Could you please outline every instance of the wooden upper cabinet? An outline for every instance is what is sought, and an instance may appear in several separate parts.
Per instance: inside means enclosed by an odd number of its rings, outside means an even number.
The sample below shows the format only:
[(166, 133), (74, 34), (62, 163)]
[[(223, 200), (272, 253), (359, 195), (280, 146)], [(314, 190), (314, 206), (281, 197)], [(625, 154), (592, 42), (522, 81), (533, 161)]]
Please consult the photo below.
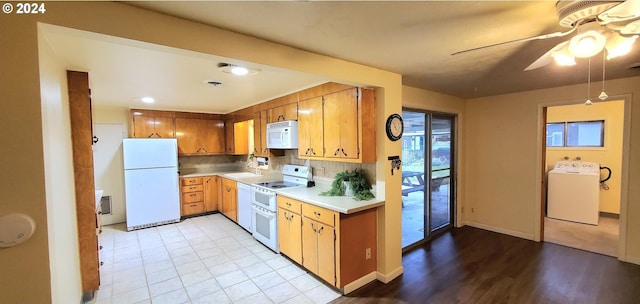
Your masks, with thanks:
[(267, 114), (267, 110), (263, 110), (254, 113), (253, 117), (254, 137), (254, 150), (249, 152), (253, 152), (255, 156), (269, 157), (269, 150), (266, 146), (266, 134)]
[(233, 129), (234, 128), (234, 154), (238, 155), (241, 154), (249, 154), (248, 147), (249, 142), (248, 137), (248, 133), (249, 121), (244, 121), (240, 122), (234, 123)]
[(225, 132), (225, 153), (229, 154), (233, 154), (235, 149), (234, 142), (234, 120), (230, 119), (231, 120), (225, 120), (224, 124)]
[(248, 133), (249, 121), (234, 122), (234, 120), (230, 119), (224, 122), (225, 136), (225, 154), (231, 154), (236, 155), (249, 154), (248, 147)]
[(176, 136), (178, 140), (178, 153), (181, 155), (198, 155), (219, 154), (224, 152), (225, 143), (224, 140), (224, 122), (220, 120), (183, 118), (175, 118), (176, 132)]
[(136, 138), (175, 138), (175, 124), (174, 120), (175, 116), (175, 112), (163, 111), (139, 110), (132, 109), (131, 114), (133, 123), (133, 127), (131, 129), (131, 137)]
[(324, 132), (324, 139), (327, 158), (348, 158), (357, 159), (359, 155), (358, 144), (358, 109), (357, 88), (329, 94), (324, 97), (324, 114), (323, 118)]
[(268, 123), (283, 121), (294, 120), (298, 120), (298, 103), (292, 103), (268, 109)]
[(312, 99), (304, 100), (299, 102), (298, 133), (298, 153), (300, 157), (305, 157), (309, 158), (316, 157), (324, 157), (323, 128), (322, 126), (323, 122), (323, 97), (317, 97)]
[(305, 100), (299, 101), (299, 113), (298, 122), (299, 142), (298, 157), (303, 158), (321, 158), (332, 161), (351, 162), (376, 162), (375, 91), (371, 89), (357, 88), (352, 88)]

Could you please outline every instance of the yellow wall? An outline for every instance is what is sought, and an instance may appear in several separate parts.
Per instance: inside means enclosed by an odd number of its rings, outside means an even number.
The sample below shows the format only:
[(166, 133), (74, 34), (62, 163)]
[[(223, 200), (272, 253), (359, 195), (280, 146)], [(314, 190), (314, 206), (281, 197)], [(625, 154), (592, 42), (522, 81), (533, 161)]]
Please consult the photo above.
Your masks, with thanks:
[[(11, 130), (0, 135), (1, 147), (0, 167), (6, 172), (0, 181), (0, 215), (15, 212), (26, 213), (34, 218), (38, 228), (32, 239), (16, 247), (0, 250), (0, 291), (3, 301), (11, 303), (79, 303), (81, 294), (74, 294), (80, 284), (76, 265), (68, 273), (56, 266), (70, 264), (71, 257), (59, 264), (49, 261), (59, 255), (60, 244), (72, 244), (78, 236), (68, 227), (76, 222), (61, 223), (55, 212), (47, 210), (47, 206), (55, 206), (57, 212), (66, 213), (66, 218), (72, 218), (73, 209), (66, 203), (59, 205), (58, 199), (68, 194), (68, 184), (62, 193), (50, 193), (44, 190), (55, 181), (70, 181), (71, 164), (56, 165), (60, 170), (50, 171), (44, 159), (53, 159), (52, 149), (44, 149), (44, 142), (52, 142), (55, 135), (64, 134), (69, 119), (62, 114), (43, 117), (42, 111), (47, 108), (48, 101), (41, 94), (41, 83), (48, 84), (39, 75), (38, 40), (37, 23), (40, 22), (180, 48), (262, 64), (322, 75), (337, 82), (377, 87), (376, 124), (381, 131), (388, 114), (401, 112), (402, 88), (400, 75), (316, 54), (188, 21), (112, 2), (47, 2), (47, 13), (38, 15), (3, 15), (0, 19), (2, 54), (0, 58), (0, 91), (4, 93), (0, 111), (3, 115), (0, 125), (4, 130)], [(376, 174), (381, 183), (378, 187), (378, 193), (384, 196), (387, 202), (379, 211), (378, 231), (379, 235), (378, 279), (387, 282), (402, 273), (400, 216), (401, 202), (399, 175), (391, 176), (387, 155), (400, 155), (400, 143), (386, 140), (383, 132), (377, 132), (378, 139)], [(68, 105), (63, 96), (51, 102), (63, 108)], [(48, 227), (47, 216), (52, 217), (53, 226)], [(59, 290), (61, 284), (70, 284), (69, 288)], [(43, 138), (44, 127), (53, 127), (44, 134), (48, 138)], [(58, 67), (54, 67), (59, 75), (64, 72)], [(55, 248), (49, 248), (48, 243), (56, 243)], [(57, 119), (59, 124), (49, 125)], [(51, 61), (52, 66), (60, 65)]]
[(47, 221), (49, 234), (49, 256), (51, 276), (51, 291), (53, 299), (57, 299), (59, 303), (74, 303), (81, 292), (79, 258), (75, 205), (75, 191), (74, 184), (70, 182), (74, 179), (70, 132), (68, 97), (65, 70), (56, 60), (54, 52), (40, 35), (39, 39), (40, 61), (40, 82), (42, 101), (42, 113), (46, 198)]
[[(509, 94), (467, 100), (466, 115), (466, 181), (465, 185), (466, 199), (466, 209), (474, 208), (474, 213), (467, 212), (467, 224), (532, 239), (539, 237), (541, 209), (541, 181), (543, 177), (542, 150), (542, 107), (549, 106), (582, 103), (586, 84), (581, 84), (556, 88)], [(623, 182), (625, 173), (628, 177), (628, 192), (623, 189), (621, 199), (621, 226), (627, 225), (627, 229), (621, 229), (621, 238), (627, 246), (620, 253), (620, 258), (640, 264), (640, 211), (640, 188), (634, 186), (640, 178), (640, 137), (630, 135), (640, 133), (640, 77), (607, 81), (607, 91), (613, 99), (628, 98), (630, 117), (624, 117), (630, 128), (628, 133), (629, 147), (624, 148), (629, 164), (623, 166)], [(598, 92), (593, 91), (591, 95), (596, 96)]]
[(456, 170), (456, 205), (455, 224), (459, 227), (464, 225), (464, 210), (465, 202), (464, 181), (465, 173), (464, 166), (465, 160), (464, 156), (466, 151), (465, 146), (465, 99), (438, 93), (407, 86), (403, 86), (403, 107), (411, 109), (417, 109), (452, 114), (456, 114), (456, 122), (455, 126), (456, 130), (455, 136)]
[(584, 161), (592, 161), (612, 169), (612, 175), (610, 180), (606, 182), (610, 190), (600, 190), (600, 212), (619, 214), (620, 210), (621, 173), (622, 165), (622, 140), (624, 116), (624, 100), (606, 102), (597, 102), (588, 107), (583, 104), (549, 107), (547, 111), (547, 122), (560, 122), (604, 120), (604, 147), (593, 148), (557, 147), (548, 147), (546, 155), (547, 170), (552, 169), (555, 163), (567, 156), (572, 160), (579, 156)]

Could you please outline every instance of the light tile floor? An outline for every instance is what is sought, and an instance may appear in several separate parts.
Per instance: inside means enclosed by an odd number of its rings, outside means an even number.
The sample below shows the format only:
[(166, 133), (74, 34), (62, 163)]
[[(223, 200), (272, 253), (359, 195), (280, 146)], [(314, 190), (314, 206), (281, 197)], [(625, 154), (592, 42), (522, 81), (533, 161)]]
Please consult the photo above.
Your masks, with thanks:
[(252, 304), (273, 303), (327, 303), (339, 297), (339, 293), (319, 281), (293, 262), (269, 250), (239, 226), (219, 213), (185, 220), (180, 223), (127, 232), (124, 224), (104, 226), (99, 238), (103, 248), (100, 252), (100, 260), (105, 263), (101, 268), (101, 285), (94, 302), (98, 304), (159, 303), (175, 304), (188, 303), (248, 303)]

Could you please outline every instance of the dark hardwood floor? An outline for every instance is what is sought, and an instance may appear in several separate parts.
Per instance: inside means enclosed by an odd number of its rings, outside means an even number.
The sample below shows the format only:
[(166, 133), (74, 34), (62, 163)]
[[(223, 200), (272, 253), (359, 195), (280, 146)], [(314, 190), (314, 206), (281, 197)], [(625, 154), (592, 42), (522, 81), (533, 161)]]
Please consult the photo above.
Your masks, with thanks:
[(640, 266), (619, 261), (615, 258), (548, 243), (539, 243), (471, 227), (461, 227), (448, 232), (423, 246), (405, 254), (403, 258), (404, 274), (387, 284), (376, 281), (331, 302), (335, 304), (346, 303), (500, 303), (640, 303)]

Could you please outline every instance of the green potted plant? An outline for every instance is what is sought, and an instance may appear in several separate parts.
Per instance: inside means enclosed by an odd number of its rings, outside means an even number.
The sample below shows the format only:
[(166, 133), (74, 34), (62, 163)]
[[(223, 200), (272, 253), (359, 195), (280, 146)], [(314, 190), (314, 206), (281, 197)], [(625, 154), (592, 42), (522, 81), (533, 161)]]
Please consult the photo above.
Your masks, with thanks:
[(327, 191), (320, 193), (323, 196), (352, 196), (356, 200), (369, 200), (375, 198), (371, 191), (372, 187), (364, 174), (364, 171), (360, 169), (356, 169), (352, 171), (346, 171), (336, 174), (332, 183), (331, 188)]

